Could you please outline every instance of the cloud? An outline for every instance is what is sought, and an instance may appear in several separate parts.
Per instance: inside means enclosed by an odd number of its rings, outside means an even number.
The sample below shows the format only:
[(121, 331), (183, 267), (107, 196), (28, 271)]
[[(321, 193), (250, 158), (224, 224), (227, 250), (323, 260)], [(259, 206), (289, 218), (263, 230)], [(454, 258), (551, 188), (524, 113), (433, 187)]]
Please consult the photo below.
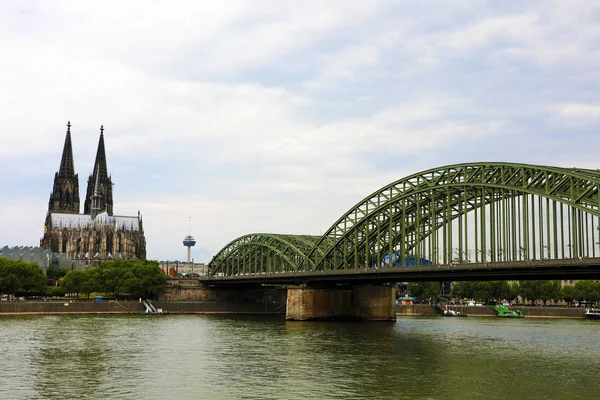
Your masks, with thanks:
[(557, 107), (558, 115), (562, 118), (570, 120), (588, 121), (592, 120), (596, 120), (600, 118), (600, 104), (593, 104), (573, 103), (565, 104)]
[(100, 125), (104, 123), (108, 168), (114, 182), (115, 212), (126, 216), (142, 211), (148, 242), (148, 257), (164, 259), (184, 258), (182, 239), (188, 232), (188, 216), (192, 214), (196, 260), (206, 261), (234, 237), (257, 231), (319, 234), (355, 203), (380, 187), (409, 174), (446, 164), (482, 160), (503, 160), (592, 167), (598, 157), (592, 153), (594, 126), (598, 119), (599, 63), (597, 6), (588, 1), (504, 4), (479, 0), (405, 2), (385, 1), (264, 1), (259, 4), (236, 0), (225, 3), (179, 2), (168, 6), (162, 3), (105, 2), (100, 5), (68, 1), (0, 4), (0, 51), (4, 57), (0, 67), (0, 177), (4, 193), (0, 203), (0, 244), (37, 244), (55, 171), (59, 166), (67, 120), (71, 120), (75, 166), (82, 188), (93, 165)]

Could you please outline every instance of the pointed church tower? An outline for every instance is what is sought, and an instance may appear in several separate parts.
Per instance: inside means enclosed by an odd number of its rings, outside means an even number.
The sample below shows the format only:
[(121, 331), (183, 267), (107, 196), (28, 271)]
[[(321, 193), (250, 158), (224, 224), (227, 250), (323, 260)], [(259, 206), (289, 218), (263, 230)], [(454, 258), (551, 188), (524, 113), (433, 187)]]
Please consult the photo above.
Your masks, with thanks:
[[(100, 209), (106, 211), (109, 215), (113, 215), (112, 181), (107, 172), (106, 155), (104, 141), (104, 129), (101, 125), (100, 132), (100, 137), (95, 160), (93, 172), (88, 178), (87, 189), (84, 206), (84, 214), (92, 214), (92, 209)], [(97, 204), (92, 204), (93, 198), (96, 198)]]
[(94, 186), (94, 191), (91, 197), (91, 216), (93, 220), (98, 214), (102, 212), (101, 204), (101, 200), (99, 180), (100, 175), (97, 168), (95, 175), (96, 176)]
[(53, 189), (49, 201), (49, 212), (68, 213), (78, 214), (80, 210), (79, 188), (78, 181), (78, 175), (75, 173), (70, 129), (71, 125), (69, 120), (67, 127), (67, 131), (59, 170), (55, 175)]

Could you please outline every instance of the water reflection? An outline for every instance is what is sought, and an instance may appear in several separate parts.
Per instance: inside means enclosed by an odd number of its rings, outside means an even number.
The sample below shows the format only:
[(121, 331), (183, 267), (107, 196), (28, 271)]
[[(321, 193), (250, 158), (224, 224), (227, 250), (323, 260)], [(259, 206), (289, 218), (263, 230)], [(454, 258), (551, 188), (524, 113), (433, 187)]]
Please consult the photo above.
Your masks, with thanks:
[(158, 317), (98, 316), (0, 317), (0, 351), (3, 367), (0, 371), (0, 399), (126, 398), (131, 399), (208, 399), (253, 398), (276, 399), (315, 398), (463, 399), (550, 398), (578, 399), (596, 398), (600, 388), (595, 371), (600, 370), (600, 339), (596, 324), (585, 321), (567, 321), (471, 319), (404, 318), (394, 323), (287, 322), (280, 318), (203, 315)]
[(68, 316), (48, 317), (45, 326), (46, 332), (39, 344), (36, 355), (31, 359), (36, 361), (31, 365), (34, 378), (34, 386), (37, 393), (43, 393), (46, 398), (53, 399), (63, 399), (65, 394), (65, 388), (75, 389), (78, 398), (92, 398), (106, 377), (107, 361), (106, 363), (107, 346), (106, 342), (107, 332), (105, 320), (86, 317), (73, 318)]

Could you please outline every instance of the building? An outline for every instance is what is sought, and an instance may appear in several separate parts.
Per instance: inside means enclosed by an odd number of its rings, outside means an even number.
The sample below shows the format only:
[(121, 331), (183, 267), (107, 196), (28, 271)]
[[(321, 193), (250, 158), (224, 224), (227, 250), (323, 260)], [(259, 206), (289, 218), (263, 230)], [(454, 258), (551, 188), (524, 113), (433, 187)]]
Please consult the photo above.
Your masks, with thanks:
[(185, 276), (192, 275), (206, 276), (208, 273), (208, 267), (205, 263), (183, 262), (175, 260), (176, 261), (159, 261), (159, 265), (162, 271), (168, 274), (172, 277), (176, 275), (181, 275)]
[(44, 234), (41, 240), (41, 247), (91, 265), (98, 265), (101, 261), (111, 259), (146, 259), (146, 245), (141, 214), (138, 210), (138, 216), (118, 216), (113, 214), (113, 189), (112, 178), (108, 173), (104, 140), (104, 127), (100, 127), (100, 136), (94, 166), (88, 178), (86, 195), (83, 200), (84, 212), (80, 215), (79, 175), (75, 173), (71, 134), (71, 125), (69, 121), (59, 171), (55, 173), (53, 188), (49, 199), (48, 210), (44, 226)]
[(47, 273), (48, 269), (53, 268), (68, 270), (84, 270), (88, 268), (86, 264), (72, 259), (63, 254), (53, 253), (49, 250), (43, 249), (41, 247), (23, 246), (17, 246), (13, 247), (5, 246), (0, 249), (0, 257), (26, 262), (35, 263), (39, 265), (43, 269), (44, 273)]

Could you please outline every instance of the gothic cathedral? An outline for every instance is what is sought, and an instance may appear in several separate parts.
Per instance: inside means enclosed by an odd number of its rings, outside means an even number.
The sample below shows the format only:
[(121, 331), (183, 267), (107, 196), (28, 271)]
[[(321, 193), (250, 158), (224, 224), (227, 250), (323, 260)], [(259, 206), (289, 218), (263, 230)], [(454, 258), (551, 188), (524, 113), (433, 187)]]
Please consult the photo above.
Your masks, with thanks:
[(113, 216), (113, 185), (107, 169), (103, 126), (100, 130), (100, 136), (93, 170), (88, 178), (86, 196), (84, 200), (84, 213), (80, 214), (80, 202), (78, 174), (75, 174), (71, 137), (71, 124), (68, 122), (66, 136), (59, 171), (55, 174), (53, 188), (49, 201), (48, 211), (44, 227), (44, 235), (40, 242), (42, 247), (91, 265), (98, 265), (101, 261), (111, 259), (146, 259), (146, 246), (141, 215), (133, 216)]

